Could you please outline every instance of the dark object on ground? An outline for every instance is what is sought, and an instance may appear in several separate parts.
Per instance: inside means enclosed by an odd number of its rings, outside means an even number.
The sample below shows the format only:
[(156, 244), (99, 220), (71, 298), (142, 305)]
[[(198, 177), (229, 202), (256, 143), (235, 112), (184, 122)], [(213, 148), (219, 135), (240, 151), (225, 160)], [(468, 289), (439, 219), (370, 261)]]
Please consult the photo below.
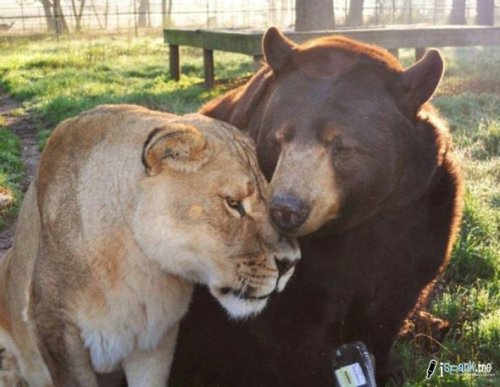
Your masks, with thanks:
[(364, 343), (358, 341), (353, 343), (345, 344), (336, 349), (335, 352), (333, 362), (333, 370), (336, 387), (347, 387), (351, 386), (368, 387), (376, 387), (373, 361)]
[(263, 314), (244, 323), (231, 322), (205, 292), (199, 289), (180, 333), (172, 380), (182, 385), (194, 375), (206, 385), (210, 382), (232, 386), (333, 386), (331, 364), (335, 348), (344, 343), (361, 340), (376, 357), (377, 383), (391, 381), (399, 385), (403, 382), (401, 367), (390, 356), (391, 347), (406, 317), (418, 301), (423, 305), (431, 283), (447, 264), (461, 215), (461, 178), (454, 158), (448, 128), (427, 102), (439, 84), (443, 70), (443, 60), (436, 50), (429, 51), (421, 61), (406, 70), (385, 50), (340, 37), (322, 38), (297, 46), (273, 28), (264, 35), (263, 48), (268, 63), (247, 83), (203, 107), (203, 113), (229, 122), (247, 132), (256, 142), (260, 166), (271, 181), (271, 214), (277, 228), (290, 235), (300, 236), (303, 260), (297, 268), (295, 278), (284, 293), (274, 299)]

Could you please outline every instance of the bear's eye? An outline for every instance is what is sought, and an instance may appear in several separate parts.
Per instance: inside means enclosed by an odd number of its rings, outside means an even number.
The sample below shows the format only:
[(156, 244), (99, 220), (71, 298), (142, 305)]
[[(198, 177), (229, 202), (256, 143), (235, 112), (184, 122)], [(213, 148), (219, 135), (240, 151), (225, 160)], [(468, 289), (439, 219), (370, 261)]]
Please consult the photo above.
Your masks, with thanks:
[(347, 146), (343, 142), (339, 137), (334, 138), (331, 143), (331, 148), (334, 153), (339, 154), (337, 153), (349, 154), (352, 149), (351, 147)]
[(227, 205), (232, 209), (236, 210), (240, 215), (242, 217), (246, 215), (245, 209), (241, 201), (233, 199), (234, 198), (228, 197), (227, 196), (226, 201)]
[(342, 141), (337, 135), (331, 142), (331, 146), (332, 150), (336, 151), (340, 151), (342, 149), (343, 143), (342, 145)]
[(269, 138), (269, 140), (271, 147), (275, 150), (279, 150), (281, 148), (281, 144), (279, 140), (274, 136), (273, 136)]

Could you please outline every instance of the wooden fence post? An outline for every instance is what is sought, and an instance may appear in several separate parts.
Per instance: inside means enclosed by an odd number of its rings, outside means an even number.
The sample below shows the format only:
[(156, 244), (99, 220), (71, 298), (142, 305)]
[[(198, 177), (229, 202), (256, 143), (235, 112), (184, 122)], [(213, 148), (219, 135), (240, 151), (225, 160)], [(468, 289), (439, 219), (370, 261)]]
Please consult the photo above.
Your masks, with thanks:
[(426, 48), (418, 47), (419, 48), (415, 48), (415, 60), (417, 61), (421, 59), (424, 55), (426, 51)]
[(169, 47), (169, 60), (170, 74), (172, 78), (177, 82), (180, 78), (180, 63), (179, 50), (179, 46), (177, 45), (170, 44)]
[(208, 90), (213, 89), (215, 83), (214, 78), (214, 67), (213, 50), (209, 49), (203, 49), (204, 67), (205, 86)]

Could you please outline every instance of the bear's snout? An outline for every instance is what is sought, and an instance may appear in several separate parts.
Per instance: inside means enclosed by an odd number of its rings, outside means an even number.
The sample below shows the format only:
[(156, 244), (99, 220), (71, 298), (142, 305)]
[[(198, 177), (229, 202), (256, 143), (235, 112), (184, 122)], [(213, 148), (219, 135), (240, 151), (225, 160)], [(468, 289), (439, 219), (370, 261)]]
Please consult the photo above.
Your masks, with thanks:
[(303, 224), (307, 218), (309, 213), (309, 206), (303, 201), (294, 195), (288, 194), (285, 195), (281, 194), (277, 194), (272, 197), (270, 204), (270, 214), (272, 221), (281, 232), (291, 232)]

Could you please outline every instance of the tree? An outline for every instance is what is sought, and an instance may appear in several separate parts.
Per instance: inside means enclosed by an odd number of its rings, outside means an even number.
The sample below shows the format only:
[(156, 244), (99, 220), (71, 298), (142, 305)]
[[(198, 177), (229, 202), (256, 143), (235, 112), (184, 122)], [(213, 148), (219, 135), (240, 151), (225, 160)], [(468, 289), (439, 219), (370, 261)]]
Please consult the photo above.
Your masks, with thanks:
[(54, 12), (53, 13), (55, 21), (56, 34), (57, 33), (64, 33), (69, 31), (69, 30), (61, 5), (61, 0), (53, 0), (53, 8)]
[(350, 4), (349, 11), (347, 18), (347, 22), (346, 24), (353, 26), (358, 26), (363, 24), (363, 6), (364, 0), (350, 0)]
[(142, 28), (149, 27), (151, 26), (150, 15), (150, 1), (148, 0), (140, 0), (138, 12), (139, 13), (138, 18), (138, 27)]
[(107, 29), (108, 27), (108, 19), (110, 7), (109, 6), (109, 0), (106, 0), (105, 3), (104, 23), (104, 28)]
[(494, 0), (483, 0), (481, 1), (477, 1), (477, 16), (476, 23), (479, 25), (494, 25)]
[(465, 0), (453, 0), (452, 6), (452, 10), (450, 16), (450, 24), (466, 24), (465, 16), (466, 2)]
[[(100, 29), (103, 29), (103, 25), (100, 19), (99, 14), (99, 13), (94, 2), (94, 0), (90, 0), (92, 9), (96, 18), (97, 21)], [(108, 15), (105, 15), (105, 19), (107, 16)]]
[(333, 29), (335, 24), (334, 17), (333, 0), (296, 0), (296, 15), (295, 30), (298, 31), (326, 30)]
[(85, 5), (85, 0), (80, 0), (80, 5), (78, 10), (77, 7), (76, 2), (75, 0), (71, 0), (72, 4), (72, 9), (75, 20), (75, 30), (77, 31), (81, 31), (81, 19), (83, 14), (83, 10)]
[(40, 0), (43, 6), (46, 20), (47, 27), (49, 31), (55, 31), (55, 22), (54, 18), (52, 14), (52, 5), (50, 1), (51, 0)]
[(170, 23), (173, 4), (173, 0), (163, 0), (161, 1), (162, 19), (162, 25), (163, 27), (167, 27)]
[(53, 3), (49, 0), (40, 0), (43, 6), (48, 30), (52, 32), (60, 33), (67, 32), (68, 28), (61, 5), (60, 0), (53, 0)]

